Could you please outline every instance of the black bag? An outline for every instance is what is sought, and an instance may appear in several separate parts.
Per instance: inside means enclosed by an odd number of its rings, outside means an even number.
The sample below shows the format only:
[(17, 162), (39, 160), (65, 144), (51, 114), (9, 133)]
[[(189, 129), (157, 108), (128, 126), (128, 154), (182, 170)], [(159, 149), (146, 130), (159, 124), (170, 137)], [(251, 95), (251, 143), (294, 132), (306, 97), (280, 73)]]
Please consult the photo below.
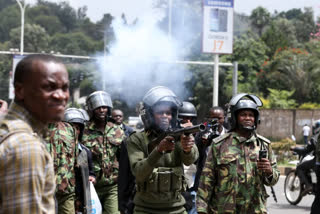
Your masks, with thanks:
[(186, 202), (184, 206), (186, 210), (187, 211), (191, 210), (193, 206), (193, 195), (191, 195), (191, 193), (187, 191), (185, 192), (183, 192), (181, 193), (184, 198)]

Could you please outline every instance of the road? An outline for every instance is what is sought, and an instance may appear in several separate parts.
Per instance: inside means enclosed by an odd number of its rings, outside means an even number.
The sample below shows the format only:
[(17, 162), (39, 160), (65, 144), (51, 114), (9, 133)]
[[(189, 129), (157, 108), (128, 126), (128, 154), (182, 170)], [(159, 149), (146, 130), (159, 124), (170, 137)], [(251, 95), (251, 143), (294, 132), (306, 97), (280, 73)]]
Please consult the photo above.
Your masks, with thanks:
[(285, 197), (284, 190), (284, 184), (285, 176), (280, 176), (280, 178), (278, 182), (274, 187), (278, 201), (278, 203), (275, 202), (273, 198), (269, 187), (267, 187), (268, 193), (270, 196), (267, 201), (267, 207), (270, 214), (309, 214), (310, 212), (314, 197), (313, 195), (308, 195), (302, 198), (301, 202), (297, 205), (290, 205), (287, 201)]

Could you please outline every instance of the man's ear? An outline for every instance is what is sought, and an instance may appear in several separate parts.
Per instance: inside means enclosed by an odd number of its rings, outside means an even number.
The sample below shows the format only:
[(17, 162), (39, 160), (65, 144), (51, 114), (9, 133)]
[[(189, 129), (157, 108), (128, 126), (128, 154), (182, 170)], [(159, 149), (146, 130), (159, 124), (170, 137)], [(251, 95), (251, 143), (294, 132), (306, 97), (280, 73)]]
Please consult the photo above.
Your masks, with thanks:
[(16, 82), (14, 85), (15, 91), (14, 89), (15, 93), (15, 98), (17, 101), (21, 101), (24, 100), (24, 88), (22, 83)]

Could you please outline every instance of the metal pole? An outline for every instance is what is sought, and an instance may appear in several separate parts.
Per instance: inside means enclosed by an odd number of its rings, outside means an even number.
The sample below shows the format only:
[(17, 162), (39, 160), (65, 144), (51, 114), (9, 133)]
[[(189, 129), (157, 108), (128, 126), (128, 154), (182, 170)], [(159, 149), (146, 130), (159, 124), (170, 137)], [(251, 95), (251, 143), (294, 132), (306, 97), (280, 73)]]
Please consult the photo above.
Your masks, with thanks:
[(214, 54), (214, 64), (213, 81), (213, 106), (218, 106), (218, 92), (219, 76), (219, 54)]
[(106, 90), (105, 83), (105, 78), (106, 62), (106, 40), (107, 38), (106, 33), (106, 29), (104, 32), (104, 53), (103, 64), (102, 79), (102, 90), (104, 91)]
[(168, 17), (168, 33), (169, 39), (171, 39), (172, 29), (172, 0), (169, 0), (169, 9), (168, 14), (169, 12)]
[(20, 55), (23, 55), (24, 49), (24, 18), (26, 3), (22, 0), (21, 1), (17, 0), (16, 1), (18, 4), (20, 8), (21, 14), (21, 31), (20, 46)]
[(232, 78), (233, 82), (232, 80), (233, 85), (232, 96), (233, 96), (237, 95), (238, 91), (238, 62), (234, 62), (233, 65), (233, 76)]

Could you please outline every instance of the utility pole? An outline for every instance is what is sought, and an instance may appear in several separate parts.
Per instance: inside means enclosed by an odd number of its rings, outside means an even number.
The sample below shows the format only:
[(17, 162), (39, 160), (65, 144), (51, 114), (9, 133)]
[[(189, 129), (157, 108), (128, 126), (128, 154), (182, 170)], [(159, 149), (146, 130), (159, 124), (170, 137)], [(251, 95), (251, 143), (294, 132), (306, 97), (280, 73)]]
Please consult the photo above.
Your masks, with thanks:
[(171, 39), (172, 33), (172, 0), (168, 0), (168, 35), (169, 39)]
[(20, 47), (20, 55), (23, 55), (24, 49), (24, 23), (25, 9), (27, 4), (26, 4), (24, 0), (16, 0), (16, 1), (18, 4), (20, 8), (21, 14), (21, 30)]
[(213, 106), (218, 106), (218, 92), (219, 86), (218, 88), (219, 84), (219, 54), (214, 54), (214, 64), (213, 81)]

